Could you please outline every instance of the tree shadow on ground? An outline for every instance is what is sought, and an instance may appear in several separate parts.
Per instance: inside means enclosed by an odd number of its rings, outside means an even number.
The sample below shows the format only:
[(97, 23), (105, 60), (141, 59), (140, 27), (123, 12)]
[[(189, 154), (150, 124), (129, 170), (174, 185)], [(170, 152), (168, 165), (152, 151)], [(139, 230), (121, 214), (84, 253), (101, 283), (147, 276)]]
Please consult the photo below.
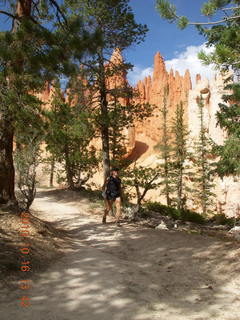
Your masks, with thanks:
[[(150, 320), (154, 319), (163, 320), (167, 319), (174, 320), (192, 319), (196, 320), (217, 319), (231, 320), (239, 308), (240, 301), (237, 295), (239, 283), (239, 260), (234, 254), (238, 251), (231, 242), (223, 242), (207, 236), (187, 234), (183, 232), (145, 229), (131, 225), (125, 224), (120, 228), (110, 223), (105, 225), (96, 222), (94, 218), (88, 220), (81, 215), (65, 218), (57, 222), (57, 226), (63, 229), (70, 224), (74, 226), (68, 233), (68, 237), (72, 242), (72, 250), (63, 256), (60, 260), (50, 267), (47, 273), (39, 273), (39, 278), (35, 280), (30, 294), (32, 306), (27, 310), (19, 308), (17, 316), (13, 306), (14, 302), (10, 302), (1, 306), (3, 311), (3, 320), (24, 319), (34, 319), (33, 315), (38, 320), (112, 320)], [(225, 313), (230, 315), (224, 318)]]

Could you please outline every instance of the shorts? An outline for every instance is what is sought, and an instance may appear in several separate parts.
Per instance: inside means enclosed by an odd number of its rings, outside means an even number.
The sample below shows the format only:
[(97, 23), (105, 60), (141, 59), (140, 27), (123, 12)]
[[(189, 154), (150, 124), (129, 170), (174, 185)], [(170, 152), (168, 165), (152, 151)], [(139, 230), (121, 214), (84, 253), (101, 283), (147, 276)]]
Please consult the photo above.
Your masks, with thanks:
[(111, 200), (115, 201), (116, 199), (116, 198), (120, 197), (120, 193), (111, 192), (107, 192), (106, 194), (106, 198), (107, 200)]

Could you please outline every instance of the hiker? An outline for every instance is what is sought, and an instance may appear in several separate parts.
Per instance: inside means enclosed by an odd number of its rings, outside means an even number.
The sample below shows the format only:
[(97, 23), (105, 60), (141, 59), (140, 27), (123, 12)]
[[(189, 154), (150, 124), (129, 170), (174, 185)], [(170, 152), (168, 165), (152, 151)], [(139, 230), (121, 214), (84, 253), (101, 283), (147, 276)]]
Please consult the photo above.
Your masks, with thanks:
[(113, 203), (115, 203), (116, 208), (116, 212), (115, 216), (116, 220), (116, 224), (119, 226), (120, 225), (121, 209), (121, 197), (122, 193), (121, 186), (121, 180), (119, 177), (119, 169), (117, 168), (112, 168), (110, 172), (110, 176), (105, 180), (103, 186), (102, 186), (104, 201), (105, 208), (104, 210), (104, 214), (102, 219), (102, 223), (106, 224), (106, 217), (109, 213), (110, 210), (113, 210)]

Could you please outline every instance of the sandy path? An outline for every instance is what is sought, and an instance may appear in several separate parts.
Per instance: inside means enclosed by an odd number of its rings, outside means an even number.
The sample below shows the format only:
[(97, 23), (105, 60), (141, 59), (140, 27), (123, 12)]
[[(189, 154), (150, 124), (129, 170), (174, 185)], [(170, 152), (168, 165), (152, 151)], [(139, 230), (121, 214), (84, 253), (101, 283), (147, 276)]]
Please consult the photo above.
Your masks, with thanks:
[(69, 230), (73, 241), (73, 248), (56, 263), (50, 266), (47, 272), (38, 275), (30, 292), (31, 304), (30, 308), (23, 308), (19, 306), (19, 291), (16, 291), (10, 301), (6, 299), (0, 306), (2, 320), (123, 320), (240, 320), (240, 283), (239, 250), (230, 243), (222, 242), (208, 236), (193, 235), (176, 231), (165, 231), (139, 228), (125, 224), (120, 228), (112, 224), (102, 225), (97, 217), (87, 215), (86, 210), (90, 211), (89, 201), (85, 199), (68, 201), (65, 197), (56, 200), (54, 193), (47, 191), (39, 194), (34, 204), (34, 209), (39, 211), (39, 217), (47, 220), (56, 222), (59, 226)]

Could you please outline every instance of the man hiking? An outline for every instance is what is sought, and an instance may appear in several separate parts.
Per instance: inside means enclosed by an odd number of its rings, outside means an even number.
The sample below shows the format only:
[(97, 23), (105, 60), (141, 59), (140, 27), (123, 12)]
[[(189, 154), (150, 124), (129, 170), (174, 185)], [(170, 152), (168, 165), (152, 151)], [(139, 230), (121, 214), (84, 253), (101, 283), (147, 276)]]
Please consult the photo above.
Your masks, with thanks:
[(122, 193), (121, 186), (121, 180), (119, 177), (119, 169), (117, 168), (112, 168), (110, 172), (110, 176), (105, 180), (103, 186), (102, 186), (104, 201), (105, 208), (104, 210), (104, 214), (102, 219), (102, 223), (106, 224), (106, 217), (109, 213), (110, 210), (113, 210), (113, 203), (115, 202), (116, 209), (115, 220), (116, 218), (116, 223), (119, 227), (120, 223), (121, 211), (121, 197)]

